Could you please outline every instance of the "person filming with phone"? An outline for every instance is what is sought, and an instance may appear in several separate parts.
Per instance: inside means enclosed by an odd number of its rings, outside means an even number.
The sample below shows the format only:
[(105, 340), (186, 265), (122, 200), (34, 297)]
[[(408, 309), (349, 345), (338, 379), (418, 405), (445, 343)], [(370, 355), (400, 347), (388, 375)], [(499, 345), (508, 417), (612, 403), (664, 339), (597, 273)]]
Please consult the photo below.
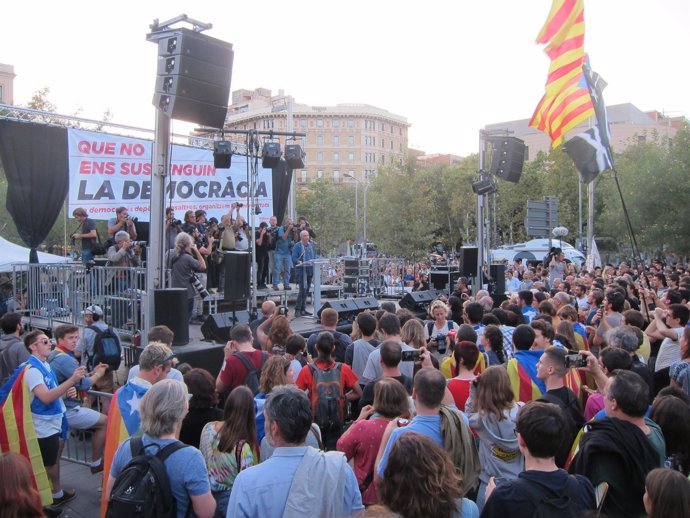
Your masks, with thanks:
[(374, 387), (377, 381), (382, 378), (393, 378), (402, 384), (410, 396), (412, 393), (412, 379), (401, 373), (400, 368), (401, 361), (420, 361), (420, 350), (406, 351), (404, 357), (400, 343), (394, 340), (386, 340), (379, 346), (382, 371), (381, 375), (376, 380), (369, 382), (364, 388), (359, 403), (360, 412), (366, 405), (372, 405), (374, 400)]

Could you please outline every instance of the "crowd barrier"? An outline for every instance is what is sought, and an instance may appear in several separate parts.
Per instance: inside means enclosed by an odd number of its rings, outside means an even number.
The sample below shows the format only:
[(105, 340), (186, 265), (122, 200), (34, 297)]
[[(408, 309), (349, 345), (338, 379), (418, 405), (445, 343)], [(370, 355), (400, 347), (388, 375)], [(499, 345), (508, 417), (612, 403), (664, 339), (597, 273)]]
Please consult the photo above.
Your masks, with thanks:
[(105, 322), (116, 330), (120, 335), (131, 336), (138, 331), (144, 329), (144, 319), (146, 272), (145, 268), (130, 268), (103, 266), (86, 267), (80, 263), (46, 264), (15, 265), (13, 269), (13, 286), (18, 308), (25, 316), (25, 321), (32, 327), (50, 329), (59, 324), (83, 325), (83, 310), (91, 305), (98, 305), (103, 309)]
[[(89, 466), (95, 459), (91, 459), (91, 445), (93, 432), (89, 430), (74, 430), (70, 429), (67, 435), (61, 457), (61, 459), (66, 461)], [(101, 398), (106, 399), (112, 399), (113, 394), (109, 393), (94, 391), (88, 391), (87, 394), (93, 398), (95, 402), (93, 409), (101, 412)]]

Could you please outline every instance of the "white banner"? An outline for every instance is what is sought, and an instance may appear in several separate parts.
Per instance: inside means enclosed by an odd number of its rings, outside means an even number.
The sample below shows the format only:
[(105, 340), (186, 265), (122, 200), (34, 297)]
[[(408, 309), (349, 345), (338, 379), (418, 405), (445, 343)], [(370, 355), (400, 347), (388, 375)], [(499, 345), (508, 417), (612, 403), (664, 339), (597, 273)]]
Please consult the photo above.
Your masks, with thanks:
[[(122, 206), (127, 208), (130, 216), (136, 217), (141, 221), (149, 221), (152, 159), (152, 142), (147, 140), (116, 136), (98, 132), (68, 129), (70, 182), (69, 195), (69, 215), (76, 208), (83, 207), (94, 220), (106, 220), (115, 217), (115, 209)], [(214, 217), (219, 219), (228, 212), (232, 203), (239, 202), (245, 204), (241, 214), (246, 214), (249, 192), (246, 157), (233, 155), (230, 169), (216, 169), (213, 164), (213, 154), (211, 150), (177, 145), (172, 145), (172, 152), (170, 174), (166, 181), (166, 206), (171, 206), (179, 219), (189, 210), (206, 210), (207, 218)], [(272, 170), (260, 168), (255, 189), (256, 201), (262, 212), (255, 222), (266, 221), (273, 215)]]

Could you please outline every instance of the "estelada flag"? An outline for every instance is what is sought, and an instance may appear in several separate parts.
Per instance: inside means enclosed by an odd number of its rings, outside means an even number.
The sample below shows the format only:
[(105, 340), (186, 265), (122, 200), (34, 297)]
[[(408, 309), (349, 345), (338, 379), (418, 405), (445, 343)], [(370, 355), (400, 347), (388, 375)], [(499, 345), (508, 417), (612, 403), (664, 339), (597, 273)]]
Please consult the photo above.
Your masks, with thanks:
[(533, 378), (523, 364), (519, 362), (517, 358), (513, 358), (507, 362), (506, 366), (514, 396), (514, 400), (526, 403), (533, 400), (539, 399), (542, 395), (542, 390), (538, 385), (536, 379), (536, 369)]
[(101, 517), (104, 517), (107, 509), (107, 502), (105, 498), (105, 490), (111, 467), (117, 449), (125, 440), (139, 432), (140, 426), (139, 402), (148, 389), (129, 382), (115, 392), (109, 412), (103, 460), (104, 469), (103, 480), (103, 496), (101, 500)]
[(52, 504), (53, 500), (51, 489), (38, 443), (30, 408), (31, 396), (25, 381), (25, 373), (31, 366), (22, 363), (15, 371), (0, 391), (0, 452), (14, 452), (20, 454), (29, 460), (32, 468), (32, 483), (39, 492), (43, 506)]

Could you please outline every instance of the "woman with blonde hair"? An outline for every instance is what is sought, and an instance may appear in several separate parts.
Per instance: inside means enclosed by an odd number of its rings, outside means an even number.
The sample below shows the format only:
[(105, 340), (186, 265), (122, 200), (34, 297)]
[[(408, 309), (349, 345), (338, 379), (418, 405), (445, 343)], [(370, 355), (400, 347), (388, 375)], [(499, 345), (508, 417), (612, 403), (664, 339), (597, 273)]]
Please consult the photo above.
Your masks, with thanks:
[[(263, 350), (270, 352), (275, 355), (283, 355), (285, 352), (285, 347), (288, 337), (293, 334), (289, 320), (286, 315), (279, 315), (273, 314), (260, 324), (257, 330), (257, 335), (260, 344)], [(265, 332), (270, 324), (271, 330), (267, 333)]]
[(472, 383), (465, 409), (468, 415), (471, 427), (479, 437), (479, 456), (481, 465), (480, 482), (477, 498), (477, 502), (480, 512), (484, 505), (486, 488), (491, 477), (499, 477), (515, 479), (523, 469), (524, 461), (518, 445), (516, 430), (516, 423), (518, 412), (522, 405), (513, 401), (513, 393), (506, 369), (501, 366), (490, 366)]
[(426, 341), (424, 337), (424, 330), (422, 322), (418, 319), (415, 318), (407, 321), (402, 327), (400, 336), (402, 341), (414, 349), (419, 349), (426, 346)]
[[(448, 306), (442, 300), (434, 300), (430, 306), (429, 310), (429, 314), (432, 320), (425, 322), (424, 329), (424, 336), (427, 347), (432, 353), (438, 354), (438, 359), (440, 360), (452, 352), (452, 346), (454, 342), (453, 336), (459, 328), (458, 324), (448, 318), (450, 311)], [(439, 342), (442, 338), (445, 344)]]

